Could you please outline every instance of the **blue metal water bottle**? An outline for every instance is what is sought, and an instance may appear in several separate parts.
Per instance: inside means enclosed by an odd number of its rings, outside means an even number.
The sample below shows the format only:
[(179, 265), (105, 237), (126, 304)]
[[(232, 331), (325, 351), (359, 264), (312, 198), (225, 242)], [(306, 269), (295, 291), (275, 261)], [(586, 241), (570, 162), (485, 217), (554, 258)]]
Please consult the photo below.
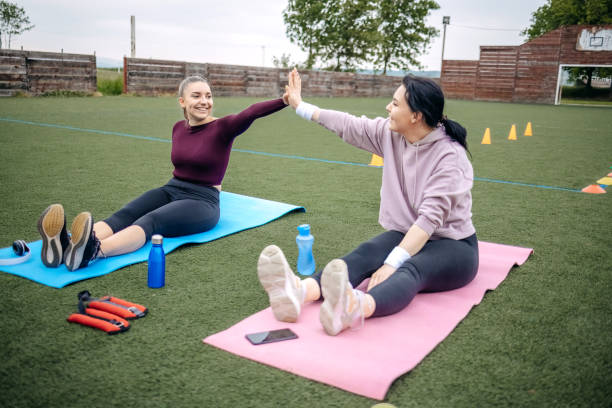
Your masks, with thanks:
[(162, 245), (163, 241), (163, 236), (158, 234), (152, 236), (152, 245), (148, 259), (148, 286), (151, 288), (162, 288), (165, 284), (165, 253)]
[(314, 239), (313, 235), (310, 234), (310, 225), (306, 224), (302, 224), (297, 227), (299, 233), (296, 238), (296, 242), (299, 250), (297, 262), (297, 271), (302, 275), (312, 275), (315, 270), (315, 262), (312, 250)]

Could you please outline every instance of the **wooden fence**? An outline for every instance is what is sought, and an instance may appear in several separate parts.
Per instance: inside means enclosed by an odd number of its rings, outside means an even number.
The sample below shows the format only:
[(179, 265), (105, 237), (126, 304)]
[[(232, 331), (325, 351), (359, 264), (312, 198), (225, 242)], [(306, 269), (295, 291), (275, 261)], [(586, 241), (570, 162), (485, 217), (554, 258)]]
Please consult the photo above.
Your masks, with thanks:
[(478, 61), (468, 60), (443, 60), (441, 74), (441, 83), (446, 97), (458, 99), (474, 99), (475, 95), (476, 80), (478, 71)]
[(480, 46), (480, 60), (443, 60), (441, 75), (441, 84), (447, 98), (468, 99), (511, 102), (514, 98), (516, 86), (518, 46)]
[[(241, 96), (276, 97), (281, 95), (287, 82), (288, 69), (203, 63), (196, 63), (175, 61), (131, 58), (125, 57), (124, 62), (124, 92), (147, 95), (176, 94), (181, 80), (187, 76), (198, 74), (209, 80), (214, 94), (218, 96)], [(336, 72), (305, 70), (301, 72), (303, 96), (321, 96), (390, 97), (401, 82), (401, 77)]]
[(72, 54), (1, 49), (0, 54), (0, 96), (11, 96), (18, 92), (22, 92), (37, 95), (52, 91), (64, 90), (91, 93), (95, 92), (97, 88), (96, 59), (95, 55)]
[(501, 101), (512, 102), (515, 86), (517, 47), (511, 46), (499, 46), (495, 47), (480, 47), (480, 58), (478, 62), (477, 71), (478, 69), (475, 85), (475, 98), (479, 100)]
[(581, 25), (558, 28), (519, 46), (480, 46), (480, 59), (476, 61), (456, 60), (443, 60), (440, 83), (447, 97), (452, 98), (512, 102), (555, 103), (557, 85), (560, 64), (600, 66), (605, 65), (612, 65), (612, 51), (586, 51), (577, 49), (577, 38), (583, 30), (612, 29), (612, 26), (597, 27)]

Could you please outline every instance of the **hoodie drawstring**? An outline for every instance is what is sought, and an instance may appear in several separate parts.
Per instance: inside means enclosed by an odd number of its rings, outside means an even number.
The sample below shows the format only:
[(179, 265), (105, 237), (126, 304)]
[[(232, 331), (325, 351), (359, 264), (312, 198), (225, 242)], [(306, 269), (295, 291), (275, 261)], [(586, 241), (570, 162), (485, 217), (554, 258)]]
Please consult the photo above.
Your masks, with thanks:
[(419, 143), (416, 143), (416, 161), (414, 179), (413, 186), (412, 203), (412, 207), (416, 210), (415, 206), (416, 194), (417, 173), (418, 171), (418, 159)]

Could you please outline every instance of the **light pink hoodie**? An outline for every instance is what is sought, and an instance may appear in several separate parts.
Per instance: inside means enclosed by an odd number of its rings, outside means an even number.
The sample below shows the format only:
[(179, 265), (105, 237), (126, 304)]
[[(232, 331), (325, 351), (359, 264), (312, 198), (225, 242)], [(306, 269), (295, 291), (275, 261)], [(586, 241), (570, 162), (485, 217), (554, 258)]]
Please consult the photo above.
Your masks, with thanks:
[(473, 183), (473, 170), (465, 149), (446, 134), (444, 127), (438, 127), (421, 140), (413, 144), (408, 142), (401, 134), (389, 130), (389, 118), (368, 119), (364, 115), (360, 118), (341, 112), (321, 109), (318, 121), (323, 126), (336, 133), (346, 142), (384, 158), (379, 219), (380, 226), (388, 230), (397, 230), (405, 234), (414, 223), (435, 239), (443, 238), (464, 239), (475, 233), (471, 218), (471, 190)]

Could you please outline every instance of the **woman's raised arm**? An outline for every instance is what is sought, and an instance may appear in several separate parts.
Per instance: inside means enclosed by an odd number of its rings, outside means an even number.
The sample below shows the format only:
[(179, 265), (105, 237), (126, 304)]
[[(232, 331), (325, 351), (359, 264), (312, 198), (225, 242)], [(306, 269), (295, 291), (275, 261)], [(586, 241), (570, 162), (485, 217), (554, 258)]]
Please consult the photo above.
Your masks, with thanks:
[(296, 68), (288, 73), (288, 84), (285, 88), (285, 95), (282, 97), (296, 110), (298, 114), (306, 119), (311, 120), (318, 121), (320, 110), (319, 108), (302, 101), (301, 94), (301, 78)]

